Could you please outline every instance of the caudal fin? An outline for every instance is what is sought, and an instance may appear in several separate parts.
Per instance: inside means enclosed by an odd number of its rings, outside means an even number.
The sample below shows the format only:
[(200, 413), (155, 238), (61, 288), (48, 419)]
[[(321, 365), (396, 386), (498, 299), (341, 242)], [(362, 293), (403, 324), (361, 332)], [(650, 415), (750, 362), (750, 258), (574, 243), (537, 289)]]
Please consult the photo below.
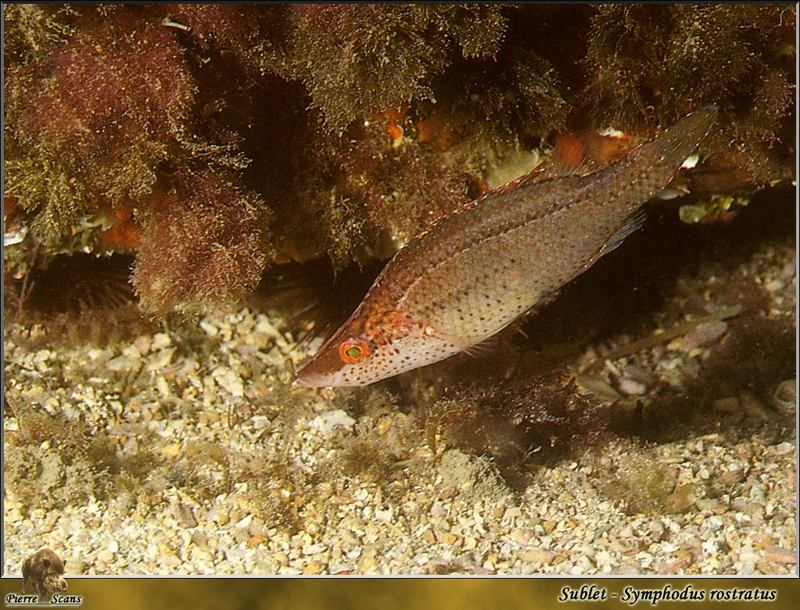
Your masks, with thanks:
[(718, 114), (718, 106), (711, 104), (693, 112), (677, 122), (650, 141), (642, 145), (631, 153), (631, 158), (640, 161), (648, 160), (655, 164), (669, 168), (672, 172), (677, 172), (681, 165), (694, 151), (697, 146), (708, 133), (715, 122)]

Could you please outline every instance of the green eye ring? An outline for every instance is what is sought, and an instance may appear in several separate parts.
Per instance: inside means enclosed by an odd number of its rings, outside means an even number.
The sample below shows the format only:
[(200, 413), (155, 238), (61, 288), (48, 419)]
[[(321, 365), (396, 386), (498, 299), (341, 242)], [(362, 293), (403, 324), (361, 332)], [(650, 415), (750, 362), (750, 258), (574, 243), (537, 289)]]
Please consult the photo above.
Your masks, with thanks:
[(368, 343), (362, 339), (348, 339), (339, 346), (339, 355), (343, 362), (351, 364), (355, 363), (359, 363), (365, 360), (370, 354), (370, 348)]

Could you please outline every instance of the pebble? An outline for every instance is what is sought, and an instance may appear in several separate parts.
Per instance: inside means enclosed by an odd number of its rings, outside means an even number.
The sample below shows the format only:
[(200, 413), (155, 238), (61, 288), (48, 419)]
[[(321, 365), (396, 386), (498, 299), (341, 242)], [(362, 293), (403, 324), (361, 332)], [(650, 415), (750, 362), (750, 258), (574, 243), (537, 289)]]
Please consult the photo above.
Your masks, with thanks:
[(519, 558), (523, 561), (536, 564), (548, 565), (552, 563), (556, 556), (554, 552), (537, 548), (533, 548), (519, 552)]
[(160, 394), (162, 398), (171, 398), (172, 394), (169, 384), (163, 376), (159, 375), (156, 379), (156, 387)]
[(718, 412), (728, 414), (737, 414), (741, 410), (739, 399), (735, 397), (728, 397), (714, 400), (712, 404), (713, 409)]
[(21, 511), (22, 505), (16, 505), (8, 506), (8, 504), (5, 508), (5, 521), (13, 524), (22, 521), (24, 517)]
[(773, 547), (775, 546), (767, 548), (765, 555), (765, 559), (772, 562), (788, 564), (795, 564), (797, 561), (797, 555), (796, 551), (792, 551), (779, 547)]
[(678, 340), (678, 348), (684, 351), (689, 351), (716, 342), (727, 330), (727, 323), (722, 320), (700, 323), (690, 332), (682, 338)]
[(766, 289), (771, 292), (778, 292), (782, 290), (785, 286), (784, 282), (779, 279), (774, 278), (768, 280), (765, 284)]
[(175, 498), (171, 504), (171, 510), (174, 518), (183, 526), (189, 528), (197, 527), (198, 523), (193, 513), (192, 508), (188, 505)]
[(141, 335), (134, 340), (134, 344), (136, 348), (140, 355), (147, 355), (150, 351), (153, 341), (152, 337), (145, 335)]
[(208, 517), (212, 522), (216, 523), (221, 526), (225, 526), (230, 522), (230, 518), (229, 514), (226, 510), (216, 509), (209, 510)]
[(241, 378), (232, 368), (221, 366), (214, 369), (212, 373), (213, 379), (224, 389), (231, 395), (238, 398), (244, 396), (244, 387)]
[(219, 333), (219, 329), (213, 324), (207, 320), (203, 319), (199, 323), (200, 328), (210, 337), (216, 337)]
[(442, 532), (438, 532), (436, 535), (437, 540), (443, 544), (450, 546), (456, 545), (460, 540), (459, 536), (447, 531)]
[(323, 552), (327, 550), (327, 546), (323, 544), (316, 543), (314, 544), (308, 544), (302, 548), (302, 553), (305, 555), (315, 555)]
[(665, 500), (665, 506), (669, 512), (683, 513), (689, 510), (702, 496), (702, 492), (699, 485), (692, 483), (686, 483), (678, 486), (672, 494)]
[(127, 355), (120, 355), (108, 361), (106, 364), (107, 369), (115, 372), (126, 371), (138, 366), (140, 362), (138, 355), (135, 357)]
[[(11, 373), (16, 390), (59, 413), (66, 405), (116, 440), (123, 459), (152, 450), (160, 459), (129, 494), (126, 510), (116, 500), (68, 503), (55, 511), (31, 507), (10, 486), (5, 507), (6, 572), (14, 575), (31, 546), (49, 545), (66, 553), (68, 573), (87, 573), (350, 574), (466, 573), (471, 574), (648, 574), (658, 573), (781, 574), (794, 570), (794, 440), (788, 436), (751, 434), (750, 428), (656, 444), (652, 449), (656, 462), (673, 468), (669, 514), (628, 514), (602, 488), (603, 477), (626, 460), (630, 447), (621, 443), (604, 463), (591, 452), (536, 469), (525, 488), (513, 492), (497, 474), (495, 464), (441, 443), (434, 455), (408, 413), (398, 413), (395, 396), (364, 393), (382, 405), (366, 405), (356, 418), (347, 410), (361, 396), (346, 388), (321, 392), (287, 385), (287, 358), (298, 364), (304, 354), (268, 315), (243, 310), (227, 316), (209, 315), (186, 337), (180, 329), (132, 338), (103, 350), (76, 349), (27, 351), (21, 346), (8, 346), (9, 371), (21, 363), (64, 371), (72, 387), (65, 393), (42, 386), (41, 378)], [(580, 383), (602, 397), (637, 396), (704, 371), (686, 364), (686, 354), (671, 353), (669, 363), (632, 357), (616, 360), (616, 390), (602, 378)], [(342, 474), (337, 466), (343, 442), (362, 437), (398, 447), (380, 471)], [(123, 373), (146, 361), (148, 366), (122, 408), (112, 412), (113, 389), (123, 375), (109, 374), (108, 360)], [(749, 398), (734, 387), (714, 401), (712, 417), (741, 414)], [(221, 448), (221, 463), (186, 463), (187, 443), (211, 443)], [(682, 347), (710, 345), (722, 338), (726, 324), (696, 326)], [(766, 410), (778, 410), (777, 400), (793, 408), (796, 398), (793, 378), (777, 386)], [(259, 388), (244, 401), (241, 390)], [(31, 451), (53, 451), (54, 442)], [(9, 415), (6, 429), (13, 430), (17, 422)], [(208, 342), (189, 355), (196, 341)]]
[(774, 446), (772, 451), (773, 455), (780, 456), (789, 455), (795, 452), (795, 447), (793, 443), (786, 442), (782, 442)]
[(796, 411), (797, 401), (797, 379), (790, 379), (782, 382), (777, 386), (773, 394), (773, 405), (784, 415), (789, 416), (793, 416)]
[(191, 542), (198, 547), (205, 547), (208, 543), (209, 537), (207, 533), (201, 530), (197, 530), (192, 533)]
[(641, 396), (647, 393), (647, 389), (644, 384), (627, 377), (620, 379), (618, 386), (619, 390), (624, 394)]
[(307, 575), (316, 575), (321, 574), (324, 570), (324, 565), (320, 563), (315, 561), (311, 561), (302, 569), (302, 574)]
[(310, 422), (309, 426), (313, 429), (317, 430), (325, 436), (330, 436), (336, 427), (341, 427), (347, 429), (352, 428), (356, 421), (343, 410), (339, 409), (336, 410), (328, 411), (319, 415)]
[(244, 517), (235, 523), (235, 527), (238, 529), (248, 529), (251, 524), (253, 520), (253, 514), (249, 514)]
[(767, 407), (753, 394), (747, 391), (743, 391), (740, 395), (740, 402), (742, 409), (748, 416), (760, 421), (765, 422), (773, 418), (773, 415)]
[(105, 362), (112, 357), (112, 352), (107, 349), (92, 348), (87, 351), (87, 356), (89, 360), (94, 362), (98, 364)]
[(88, 561), (80, 557), (71, 557), (65, 563), (65, 573), (67, 576), (72, 575), (81, 575), (87, 573), (89, 566)]
[(125, 347), (122, 351), (122, 355), (127, 356), (133, 359), (138, 363), (141, 356), (142, 355), (134, 343), (130, 345)]
[(161, 350), (168, 347), (172, 344), (172, 339), (168, 334), (164, 333), (157, 333), (152, 337), (151, 348), (154, 350)]
[(172, 347), (165, 347), (148, 355), (147, 362), (147, 367), (148, 371), (158, 371), (167, 367), (172, 361), (176, 350)]
[(716, 499), (706, 498), (702, 498), (696, 500), (695, 504), (698, 510), (709, 512), (715, 511), (719, 505), (719, 501)]
[(739, 483), (743, 481), (745, 477), (743, 470), (737, 467), (736, 469), (723, 472), (719, 477), (718, 480), (722, 485), (733, 485)]
[(655, 519), (650, 522), (649, 527), (650, 534), (654, 542), (659, 542), (665, 539), (666, 529), (660, 520), (655, 520)]

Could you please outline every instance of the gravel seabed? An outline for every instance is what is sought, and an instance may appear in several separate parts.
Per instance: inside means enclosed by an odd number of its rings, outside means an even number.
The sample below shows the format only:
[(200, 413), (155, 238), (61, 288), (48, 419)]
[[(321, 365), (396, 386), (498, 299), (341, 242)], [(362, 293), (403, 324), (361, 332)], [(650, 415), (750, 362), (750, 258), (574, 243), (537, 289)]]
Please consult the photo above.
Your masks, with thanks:
[[(81, 483), (64, 463), (47, 479), (42, 464), (59, 451), (57, 438), (26, 448), (42, 462), (30, 468), (30, 489), (6, 468), (4, 527), (6, 575), (18, 574), (24, 557), (46, 545), (65, 559), (68, 574), (514, 574), (788, 574), (796, 572), (796, 445), (794, 436), (753, 433), (734, 438), (723, 431), (641, 449), (641, 454), (668, 470), (678, 507), (668, 514), (627, 514), (620, 502), (601, 492), (604, 465), (628, 459), (631, 447), (615, 440), (601, 450), (538, 469), (524, 490), (509, 489), (489, 460), (441, 445), (431, 448), (409, 414), (377, 404), (352, 412), (353, 393), (292, 387), (292, 368), (308, 355), (297, 349), (277, 318), (245, 310), (103, 346), (47, 347), (42, 327), (9, 326), (5, 335), (7, 393), (11, 409), (5, 409), (5, 457), (21, 450), (24, 430), (15, 415), (26, 409), (84, 423), (93, 435), (101, 432), (113, 441), (118, 456), (151, 455), (153, 462), (140, 477), (99, 497), (57, 496), (56, 489)], [(775, 308), (767, 315), (794, 316), (794, 255), (766, 250), (753, 255), (772, 260), (773, 276), (756, 278), (775, 296)], [(366, 443), (382, 460), (381, 446), (402, 447), (390, 467), (343, 471), (340, 465), (353, 443)], [(748, 406), (720, 397), (719, 409), (747, 410)], [(794, 391), (784, 408), (794, 410)], [(642, 390), (631, 382), (630, 393)]]

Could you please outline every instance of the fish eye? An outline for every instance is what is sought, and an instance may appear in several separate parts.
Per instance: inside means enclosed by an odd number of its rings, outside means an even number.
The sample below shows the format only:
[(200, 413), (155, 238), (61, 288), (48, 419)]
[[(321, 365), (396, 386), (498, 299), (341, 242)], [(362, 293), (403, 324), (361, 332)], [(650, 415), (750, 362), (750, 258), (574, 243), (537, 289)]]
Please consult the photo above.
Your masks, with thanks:
[(359, 363), (364, 361), (370, 354), (370, 349), (368, 343), (362, 339), (349, 339), (340, 344), (339, 349), (339, 355), (342, 360), (347, 363)]

